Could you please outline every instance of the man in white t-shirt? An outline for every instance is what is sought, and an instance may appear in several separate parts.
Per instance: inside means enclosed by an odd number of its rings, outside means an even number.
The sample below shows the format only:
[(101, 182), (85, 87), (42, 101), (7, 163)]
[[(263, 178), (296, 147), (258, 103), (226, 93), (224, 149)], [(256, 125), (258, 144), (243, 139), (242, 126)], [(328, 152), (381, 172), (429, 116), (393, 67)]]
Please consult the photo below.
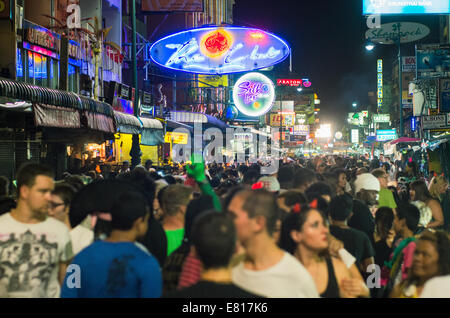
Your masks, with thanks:
[(264, 190), (244, 190), (237, 193), (230, 202), (228, 210), (236, 226), (238, 239), (246, 251), (246, 258), (231, 270), (233, 283), (244, 289), (254, 293), (273, 298), (306, 298), (319, 297), (317, 289), (311, 276), (301, 263), (291, 255), (278, 247), (272, 237), (277, 217), (278, 207), (274, 195)]
[(0, 217), (0, 297), (58, 297), (60, 292), (60, 285), (63, 281), (67, 266), (73, 256), (69, 231), (63, 223), (47, 216), (51, 199), (51, 194), (54, 187), (53, 174), (51, 169), (42, 165), (29, 163), (21, 167), (17, 174), (17, 188), (18, 196), (17, 207)]

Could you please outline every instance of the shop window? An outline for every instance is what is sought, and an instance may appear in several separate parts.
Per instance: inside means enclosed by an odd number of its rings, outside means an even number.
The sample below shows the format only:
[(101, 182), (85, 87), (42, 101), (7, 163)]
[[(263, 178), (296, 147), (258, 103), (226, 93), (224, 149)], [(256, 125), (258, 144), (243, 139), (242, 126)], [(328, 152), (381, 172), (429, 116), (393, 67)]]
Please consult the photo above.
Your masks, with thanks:
[(17, 54), (16, 73), (16, 77), (18, 81), (24, 81), (24, 71), (22, 53), (22, 51), (19, 47), (17, 50)]
[(59, 85), (59, 61), (52, 58), (49, 64), (50, 64), (50, 73), (49, 71), (50, 80), (49, 87), (53, 89), (58, 89)]
[(47, 85), (47, 77), (48, 79), (47, 72), (47, 57), (39, 54), (33, 53), (34, 57), (34, 71), (35, 83), (36, 85), (46, 87)]
[(26, 56), (27, 58), (26, 69), (22, 71), (25, 75), (25, 82), (36, 85), (44, 87), (49, 87), (49, 77), (51, 80), (51, 76), (49, 76), (49, 69), (52, 70), (51, 65), (49, 66), (49, 60), (51, 64), (51, 60), (51, 59), (46, 56), (28, 51)]
[(28, 65), (27, 69), (26, 82), (32, 84), (34, 84), (34, 64), (33, 53), (29, 51), (28, 52), (28, 56), (27, 61)]
[(68, 67), (68, 90), (73, 92), (78, 93), (78, 83), (79, 81), (78, 76), (79, 72), (79, 68), (69, 64)]

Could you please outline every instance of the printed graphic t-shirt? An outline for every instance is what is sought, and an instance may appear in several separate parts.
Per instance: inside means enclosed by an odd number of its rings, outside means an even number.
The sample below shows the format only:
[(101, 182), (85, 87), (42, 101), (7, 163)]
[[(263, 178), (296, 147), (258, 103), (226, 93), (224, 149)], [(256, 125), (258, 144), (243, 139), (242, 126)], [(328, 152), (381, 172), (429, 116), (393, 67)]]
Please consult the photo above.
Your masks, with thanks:
[(0, 297), (41, 298), (59, 297), (60, 287), (58, 279), (59, 263), (69, 261), (73, 256), (71, 240), (67, 226), (61, 222), (51, 217), (42, 222), (35, 224), (22, 223), (14, 219), (8, 212), (0, 217)]
[(129, 242), (115, 242), (97, 241), (92, 244), (81, 251), (74, 259), (67, 272), (61, 292), (61, 298), (152, 298), (160, 297), (162, 293), (162, 277), (158, 261), (140, 244)]

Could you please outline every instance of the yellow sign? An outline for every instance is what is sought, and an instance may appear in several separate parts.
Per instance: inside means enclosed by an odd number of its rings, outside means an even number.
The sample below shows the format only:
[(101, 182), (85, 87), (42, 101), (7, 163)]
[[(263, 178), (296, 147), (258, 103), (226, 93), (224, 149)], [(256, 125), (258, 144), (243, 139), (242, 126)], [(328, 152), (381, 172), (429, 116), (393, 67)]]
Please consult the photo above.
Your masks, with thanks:
[(174, 144), (184, 144), (184, 145), (188, 143), (188, 134), (184, 133), (170, 132), (166, 132), (165, 139), (165, 143), (170, 143), (172, 142)]
[(295, 122), (295, 113), (291, 114), (271, 114), (270, 117), (270, 126), (280, 126), (280, 122), (282, 121), (282, 125), (285, 126), (294, 126)]
[(215, 87), (224, 86), (224, 87), (228, 86), (228, 76), (226, 75), (222, 76), (214, 75), (203, 75), (199, 74), (198, 77), (199, 83), (199, 87), (209, 87), (213, 86)]

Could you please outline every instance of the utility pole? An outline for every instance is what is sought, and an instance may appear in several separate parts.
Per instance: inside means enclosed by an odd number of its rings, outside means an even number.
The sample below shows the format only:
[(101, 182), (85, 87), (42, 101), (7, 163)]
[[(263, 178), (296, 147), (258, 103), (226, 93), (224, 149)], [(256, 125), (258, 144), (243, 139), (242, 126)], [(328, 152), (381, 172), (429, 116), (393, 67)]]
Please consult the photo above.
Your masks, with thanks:
[[(138, 116), (139, 112), (137, 105), (138, 105), (137, 101), (139, 97), (139, 94), (137, 78), (137, 72), (136, 49), (136, 0), (130, 0), (131, 11), (132, 35), (132, 51), (131, 55), (132, 61), (132, 86), (135, 92), (134, 99), (134, 116)], [(139, 134), (133, 134), (132, 139), (132, 147), (130, 152), (131, 160), (131, 167), (133, 168), (141, 163), (141, 152), (139, 138)]]
[(403, 119), (402, 98), (402, 68), (401, 47), (401, 35), (400, 31), (401, 25), (400, 23), (397, 24), (398, 30), (397, 44), (398, 46), (398, 65), (399, 71), (398, 69), (399, 79), (399, 115), (400, 125), (399, 134), (399, 138), (403, 137), (404, 131)]

